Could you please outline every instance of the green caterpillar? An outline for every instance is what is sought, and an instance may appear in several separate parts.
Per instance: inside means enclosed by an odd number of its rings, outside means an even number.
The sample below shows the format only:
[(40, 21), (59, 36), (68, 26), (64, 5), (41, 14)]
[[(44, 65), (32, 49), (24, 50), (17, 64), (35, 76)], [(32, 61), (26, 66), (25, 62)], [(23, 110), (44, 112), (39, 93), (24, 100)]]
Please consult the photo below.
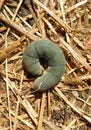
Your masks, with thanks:
[[(43, 91), (48, 89), (56, 85), (60, 80), (61, 76), (62, 76), (65, 69), (66, 63), (66, 61), (63, 53), (61, 49), (54, 43), (52, 41), (43, 39), (44, 40), (40, 40), (32, 42), (27, 46), (24, 52), (23, 57), (24, 65), (27, 71), (33, 75), (38, 76), (39, 76), (41, 77), (39, 77), (35, 80), (33, 84), (34, 90), (35, 91)], [(48, 62), (48, 67), (45, 73), (41, 76), (40, 75), (42, 74), (42, 69), (40, 64), (40, 60), (41, 58)]]

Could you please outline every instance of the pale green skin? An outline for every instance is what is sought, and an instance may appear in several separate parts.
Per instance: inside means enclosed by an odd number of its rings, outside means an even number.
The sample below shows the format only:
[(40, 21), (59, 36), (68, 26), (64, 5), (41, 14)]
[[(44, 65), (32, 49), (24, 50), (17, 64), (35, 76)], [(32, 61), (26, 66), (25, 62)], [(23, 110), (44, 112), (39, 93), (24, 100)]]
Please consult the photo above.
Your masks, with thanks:
[(44, 40), (40, 40), (32, 42), (27, 46), (24, 52), (23, 57), (24, 65), (27, 71), (33, 75), (38, 75), (38, 76), (42, 74), (42, 69), (40, 65), (39, 59), (41, 58), (45, 58), (43, 59), (47, 60), (48, 64), (48, 69), (47, 67), (46, 73), (45, 73), (41, 76), (36, 79), (33, 84), (34, 88), (34, 91), (43, 91), (55, 86), (60, 80), (60, 79), (62, 76), (65, 69), (66, 63), (66, 61), (63, 53), (61, 49), (54, 43), (52, 41), (43, 39)]

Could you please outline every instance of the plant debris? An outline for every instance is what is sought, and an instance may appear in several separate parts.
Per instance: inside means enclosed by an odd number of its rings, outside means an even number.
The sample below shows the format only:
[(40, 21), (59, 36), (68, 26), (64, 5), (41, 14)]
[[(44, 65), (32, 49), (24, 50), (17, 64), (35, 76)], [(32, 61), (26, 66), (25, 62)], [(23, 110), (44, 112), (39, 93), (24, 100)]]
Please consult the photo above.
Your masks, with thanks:
[[(47, 130), (45, 129), (52, 130), (87, 130), (91, 130), (91, 67), (91, 0), (29, 0), (1, 0), (0, 3), (0, 130)], [(26, 72), (23, 63), (23, 53), (27, 45), (32, 41), (48, 38), (54, 42), (63, 50), (66, 60), (66, 67), (64, 75), (60, 81), (53, 89), (43, 93), (32, 93), (31, 89), (33, 82), (36, 78)]]

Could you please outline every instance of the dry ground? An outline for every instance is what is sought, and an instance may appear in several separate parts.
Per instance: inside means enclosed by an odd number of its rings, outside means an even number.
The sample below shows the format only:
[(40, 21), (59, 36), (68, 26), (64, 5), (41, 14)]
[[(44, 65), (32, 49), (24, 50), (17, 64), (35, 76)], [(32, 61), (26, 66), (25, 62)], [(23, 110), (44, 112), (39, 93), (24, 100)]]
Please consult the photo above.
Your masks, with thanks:
[[(27, 0), (0, 0), (0, 130), (91, 130), (91, 1), (89, 0)], [(31, 91), (31, 87), (33, 82), (36, 78), (29, 75), (24, 68), (22, 59), (23, 53), (27, 45), (32, 41), (41, 39), (42, 38), (47, 38), (51, 40), (57, 44), (63, 51), (66, 58), (66, 67), (65, 72), (63, 76), (58, 85), (54, 87), (55, 88), (44, 93), (39, 93), (33, 94)]]

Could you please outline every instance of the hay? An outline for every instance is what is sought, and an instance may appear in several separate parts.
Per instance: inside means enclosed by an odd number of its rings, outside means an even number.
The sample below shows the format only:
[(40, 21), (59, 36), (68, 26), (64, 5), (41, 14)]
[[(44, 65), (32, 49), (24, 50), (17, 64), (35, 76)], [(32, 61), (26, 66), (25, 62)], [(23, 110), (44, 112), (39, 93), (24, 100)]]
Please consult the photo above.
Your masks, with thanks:
[[(51, 130), (78, 130), (85, 130), (90, 129), (91, 125), (91, 63), (91, 4), (90, 0), (76, 0), (39, 0), (35, 0), (31, 1), (27, 0), (23, 1), (23, 0), (18, 1), (14, 0), (1, 0), (0, 3), (0, 130), (46, 130), (46, 129)], [(65, 72), (63, 76), (58, 85), (54, 87), (55, 88), (44, 93), (32, 93), (31, 88), (32, 84), (36, 77), (29, 75), (24, 68), (22, 59), (23, 53), (27, 45), (32, 41), (41, 39), (42, 38), (47, 38), (51, 40), (57, 44), (63, 51), (65, 55), (66, 59), (66, 67)]]

